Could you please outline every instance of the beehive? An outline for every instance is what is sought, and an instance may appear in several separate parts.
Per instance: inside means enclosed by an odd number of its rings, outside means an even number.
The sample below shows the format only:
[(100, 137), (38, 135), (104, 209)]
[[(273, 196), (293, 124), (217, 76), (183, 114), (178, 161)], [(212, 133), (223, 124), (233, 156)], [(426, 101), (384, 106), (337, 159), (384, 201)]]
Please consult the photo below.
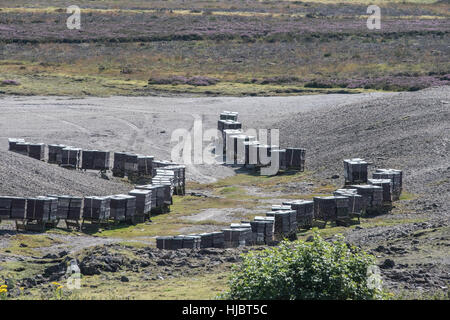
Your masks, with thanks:
[(128, 194), (132, 196), (136, 197), (136, 215), (145, 215), (150, 213), (151, 212), (151, 208), (152, 190), (138, 189), (133, 189), (135, 190), (131, 190)]
[(45, 145), (42, 143), (30, 143), (28, 146), (28, 156), (37, 160), (39, 160), (41, 161), (45, 159)]
[(110, 218), (110, 197), (98, 197), (94, 196), (92, 197), (85, 197), (84, 200), (83, 215), (83, 219), (88, 220), (93, 220), (104, 221)]
[(49, 144), (48, 147), (48, 163), (55, 164), (61, 164), (62, 162), (62, 150), (67, 147), (66, 145), (58, 144)]
[(346, 159), (343, 161), (344, 165), (344, 176), (346, 184), (355, 183), (367, 183), (368, 173), (367, 175), (368, 169), (368, 163), (362, 159), (358, 158), (351, 159)]
[(294, 201), (283, 202), (283, 206), (284, 205), (290, 206), (293, 210), (296, 210), (297, 214), (297, 223), (299, 227), (311, 227), (314, 215), (314, 202), (310, 200), (292, 200)]

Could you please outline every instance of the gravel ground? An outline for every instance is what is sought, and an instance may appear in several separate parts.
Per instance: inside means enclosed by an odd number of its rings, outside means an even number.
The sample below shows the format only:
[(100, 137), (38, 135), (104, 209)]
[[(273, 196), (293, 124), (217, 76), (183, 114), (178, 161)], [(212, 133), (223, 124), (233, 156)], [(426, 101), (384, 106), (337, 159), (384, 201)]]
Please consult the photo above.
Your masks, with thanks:
[(341, 176), (337, 183), (343, 183), (343, 158), (360, 157), (372, 162), (371, 171), (375, 168), (398, 168), (404, 171), (404, 184), (406, 191), (419, 195), (418, 205), (435, 207), (443, 214), (448, 214), (449, 208), (450, 156), (449, 132), (450, 126), (450, 87), (439, 87), (411, 93), (403, 93), (350, 104), (330, 109), (321, 109), (301, 114), (294, 115), (277, 122), (272, 126), (280, 128), (281, 146), (294, 146), (307, 148), (307, 169), (314, 170), (321, 178), (328, 178), (336, 174)]

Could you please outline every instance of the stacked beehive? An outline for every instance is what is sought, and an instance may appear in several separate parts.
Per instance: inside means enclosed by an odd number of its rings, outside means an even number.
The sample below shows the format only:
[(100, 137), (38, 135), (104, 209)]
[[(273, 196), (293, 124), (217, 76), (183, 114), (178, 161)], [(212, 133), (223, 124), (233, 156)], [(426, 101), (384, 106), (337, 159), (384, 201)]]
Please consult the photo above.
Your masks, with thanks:
[(377, 169), (375, 173), (374, 172), (372, 178), (377, 179), (391, 179), (392, 181), (392, 200), (394, 201), (399, 200), (402, 191), (402, 187), (403, 173), (401, 170), (391, 169)]
[(67, 147), (66, 145), (56, 144), (49, 144), (48, 147), (48, 163), (57, 164), (61, 164), (62, 162), (62, 150)]
[(122, 152), (114, 152), (114, 157), (113, 168), (112, 173), (113, 171), (113, 176), (120, 177), (124, 177), (125, 175), (125, 165), (126, 153)]
[(110, 197), (98, 197), (95, 196), (91, 197), (85, 197), (84, 199), (83, 216), (83, 220), (94, 221), (107, 221), (110, 217)]
[(252, 231), (252, 242), (257, 245), (271, 244), (273, 242), (274, 230), (274, 217), (268, 217), (256, 216), (253, 221), (250, 222), (251, 227)]
[(80, 165), (81, 151), (83, 151), (79, 148), (71, 147), (70, 146), (63, 148), (61, 151), (61, 164), (59, 164), (63, 167), (72, 168), (78, 168)]
[(361, 183), (367, 183), (368, 173), (367, 175), (368, 169), (368, 163), (362, 159), (358, 158), (351, 159), (344, 159), (344, 175), (346, 184)]
[(109, 170), (110, 166), (110, 153), (106, 151), (92, 150), (82, 150), (82, 163), (81, 168), (85, 170), (99, 170), (104, 171)]
[(134, 177), (138, 175), (138, 155), (131, 153), (125, 153), (124, 158), (124, 173), (129, 177)]
[(237, 136), (242, 134), (242, 131), (239, 129), (226, 129), (222, 131), (222, 142), (223, 154), (226, 158), (227, 163), (233, 164), (235, 160), (235, 150), (237, 150), (237, 146), (233, 144), (235, 140), (234, 141), (232, 137), (237, 137)]
[(252, 232), (251, 228), (228, 228), (221, 231), (224, 233), (224, 247), (227, 248), (237, 247), (244, 246), (247, 244), (248, 239), (252, 239)]
[(136, 198), (135, 207), (136, 205), (136, 210), (135, 217), (139, 217), (141, 218), (151, 214), (150, 213), (152, 206), (151, 200), (152, 202), (152, 190), (140, 189), (133, 189), (135, 190), (131, 190), (128, 194), (131, 196), (133, 196)]
[(37, 160), (41, 160), (40, 161), (45, 159), (45, 144), (41, 143), (30, 143), (28, 146), (28, 156)]
[(383, 202), (385, 205), (389, 205), (392, 203), (393, 185), (392, 180), (390, 179), (368, 179), (368, 183), (371, 185), (374, 185), (382, 187), (383, 191)]
[(348, 197), (336, 195), (335, 197), (336, 207), (336, 219), (337, 221), (341, 221), (346, 220), (350, 218), (349, 206), (350, 202)]
[(297, 221), (298, 227), (307, 228), (311, 227), (314, 216), (314, 202), (310, 200), (292, 200), (294, 201), (283, 202), (283, 205), (289, 206), (294, 210), (296, 210), (297, 214)]
[(349, 203), (348, 207), (349, 213), (351, 216), (355, 216), (360, 217), (363, 212), (365, 209), (364, 200), (363, 202), (363, 197), (357, 193), (357, 189), (338, 189), (334, 192), (334, 196), (344, 196), (348, 198), (349, 198)]
[[(186, 167), (183, 165), (170, 165), (172, 166), (167, 166), (162, 169), (154, 169), (153, 172), (154, 177), (153, 181), (161, 182), (161, 179), (165, 178), (166, 182), (172, 182), (174, 194), (181, 195), (185, 195), (185, 171)], [(172, 180), (173, 177), (173, 182)]]
[(173, 237), (174, 236), (159, 236), (157, 237), (156, 238), (156, 245), (158, 249), (162, 249), (171, 250), (171, 245)]
[(40, 196), (33, 198), (27, 198), (26, 215), (26, 220), (34, 220), (44, 222), (52, 222), (57, 219), (58, 203), (58, 198)]
[(157, 191), (159, 188), (164, 189), (162, 188), (164, 187), (155, 185), (149, 184), (147, 185), (137, 185), (136, 184), (135, 189), (138, 189), (151, 190), (151, 207), (152, 209), (156, 208), (160, 206), (164, 203), (164, 198), (159, 199), (158, 196), (158, 191)]
[(223, 131), (231, 129), (234, 130), (238, 130), (242, 129), (242, 125), (240, 122), (232, 120), (219, 120), (218, 123), (218, 130), (221, 132), (225, 132)]
[(110, 197), (110, 219), (117, 221), (123, 221), (128, 220), (132, 221), (136, 211), (136, 198), (137, 197), (123, 194), (117, 194), (119, 195), (114, 195)]
[(276, 240), (280, 240), (296, 232), (298, 227), (297, 222), (297, 212), (289, 207), (291, 206), (272, 206), (272, 211), (266, 213), (266, 216), (270, 217), (274, 217), (274, 235)]
[(302, 148), (285, 148), (286, 152), (286, 164), (287, 168), (295, 169), (300, 171), (304, 171), (305, 167), (306, 150)]
[(363, 197), (364, 206), (366, 210), (366, 212), (371, 213), (378, 213), (382, 211), (383, 205), (383, 188), (378, 186), (372, 185), (362, 184), (364, 185), (352, 185), (351, 188), (357, 189), (357, 193)]
[(211, 235), (212, 233), (213, 244), (211, 245), (215, 248), (223, 248), (224, 246), (225, 241), (225, 237), (223, 232), (212, 232)]
[(138, 155), (138, 175), (141, 176), (150, 176), (152, 175), (152, 171), (154, 158), (155, 157), (151, 156)]
[(335, 197), (333, 196), (329, 196), (327, 197), (315, 197), (313, 198), (314, 204), (314, 218), (318, 220), (321, 220), (326, 222), (331, 221), (336, 221), (337, 216), (336, 209), (336, 204)]
[(30, 144), (29, 142), (21, 141), (17, 142), (16, 141), (15, 148), (15, 152), (16, 152), (23, 155), (28, 155), (28, 147)]
[(253, 165), (257, 165), (258, 161), (258, 150), (257, 146), (261, 143), (258, 141), (254, 140), (252, 141), (244, 142), (245, 161), (245, 165), (248, 166)]
[(0, 222), (3, 218), (3, 220), (10, 219), (11, 217), (12, 199), (13, 198), (9, 197), (0, 196)]
[(24, 139), (16, 138), (10, 138), (8, 139), (9, 149), (7, 150), (15, 152), (17, 151), (16, 147), (17, 143), (25, 143), (25, 141)]
[(238, 112), (226, 111), (222, 111), (224, 112), (220, 113), (220, 120), (227, 120), (238, 121)]
[(65, 195), (48, 195), (48, 197), (55, 198), (57, 199), (57, 218), (60, 219), (68, 219), (72, 197)]

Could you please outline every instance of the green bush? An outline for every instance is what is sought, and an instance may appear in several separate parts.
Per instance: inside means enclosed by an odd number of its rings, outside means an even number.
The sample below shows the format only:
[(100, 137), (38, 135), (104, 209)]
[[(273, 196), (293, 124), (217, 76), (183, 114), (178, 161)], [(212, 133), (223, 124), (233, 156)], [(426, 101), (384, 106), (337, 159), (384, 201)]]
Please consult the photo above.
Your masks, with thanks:
[(376, 264), (374, 257), (355, 247), (349, 247), (344, 241), (342, 236), (338, 236), (338, 240), (331, 242), (324, 241), (318, 234), (314, 233), (313, 240), (309, 242), (299, 240), (294, 242), (283, 241), (279, 247), (270, 248), (260, 251), (255, 251), (244, 254), (242, 263), (233, 267), (229, 283), (230, 290), (222, 294), (219, 298), (238, 300), (245, 299), (343, 299), (380, 299), (384, 296), (378, 286), (370, 285), (368, 279), (370, 275), (368, 269)]

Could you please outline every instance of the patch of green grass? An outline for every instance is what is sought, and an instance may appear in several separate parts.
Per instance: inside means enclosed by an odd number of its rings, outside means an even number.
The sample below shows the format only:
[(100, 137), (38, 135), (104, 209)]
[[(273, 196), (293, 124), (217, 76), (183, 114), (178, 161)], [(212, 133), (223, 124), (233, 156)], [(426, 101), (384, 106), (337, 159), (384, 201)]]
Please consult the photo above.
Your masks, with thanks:
[(401, 193), (399, 200), (412, 200), (417, 198), (417, 194), (416, 196), (415, 194), (404, 191), (402, 191), (402, 195)]
[[(30, 256), (35, 255), (39, 253), (38, 249), (52, 246), (52, 245), (64, 243), (64, 241), (57, 239), (51, 238), (51, 236), (47, 235), (22, 234), (18, 234), (11, 237), (9, 242), (9, 246), (4, 248), (0, 249), (0, 252), (8, 254)], [(11, 252), (5, 252), (9, 250)]]
[(136, 274), (126, 274), (130, 281), (124, 284), (117, 280), (105, 280), (100, 276), (87, 276), (82, 278), (82, 288), (71, 297), (71, 299), (89, 300), (92, 299), (106, 300), (115, 299), (126, 300), (130, 299), (157, 300), (167, 300), (190, 299), (208, 300), (213, 299), (220, 293), (225, 290), (227, 281), (227, 273), (223, 271), (219, 272), (213, 272), (195, 276), (174, 278), (167, 278), (163, 280), (152, 280), (142, 281)]

